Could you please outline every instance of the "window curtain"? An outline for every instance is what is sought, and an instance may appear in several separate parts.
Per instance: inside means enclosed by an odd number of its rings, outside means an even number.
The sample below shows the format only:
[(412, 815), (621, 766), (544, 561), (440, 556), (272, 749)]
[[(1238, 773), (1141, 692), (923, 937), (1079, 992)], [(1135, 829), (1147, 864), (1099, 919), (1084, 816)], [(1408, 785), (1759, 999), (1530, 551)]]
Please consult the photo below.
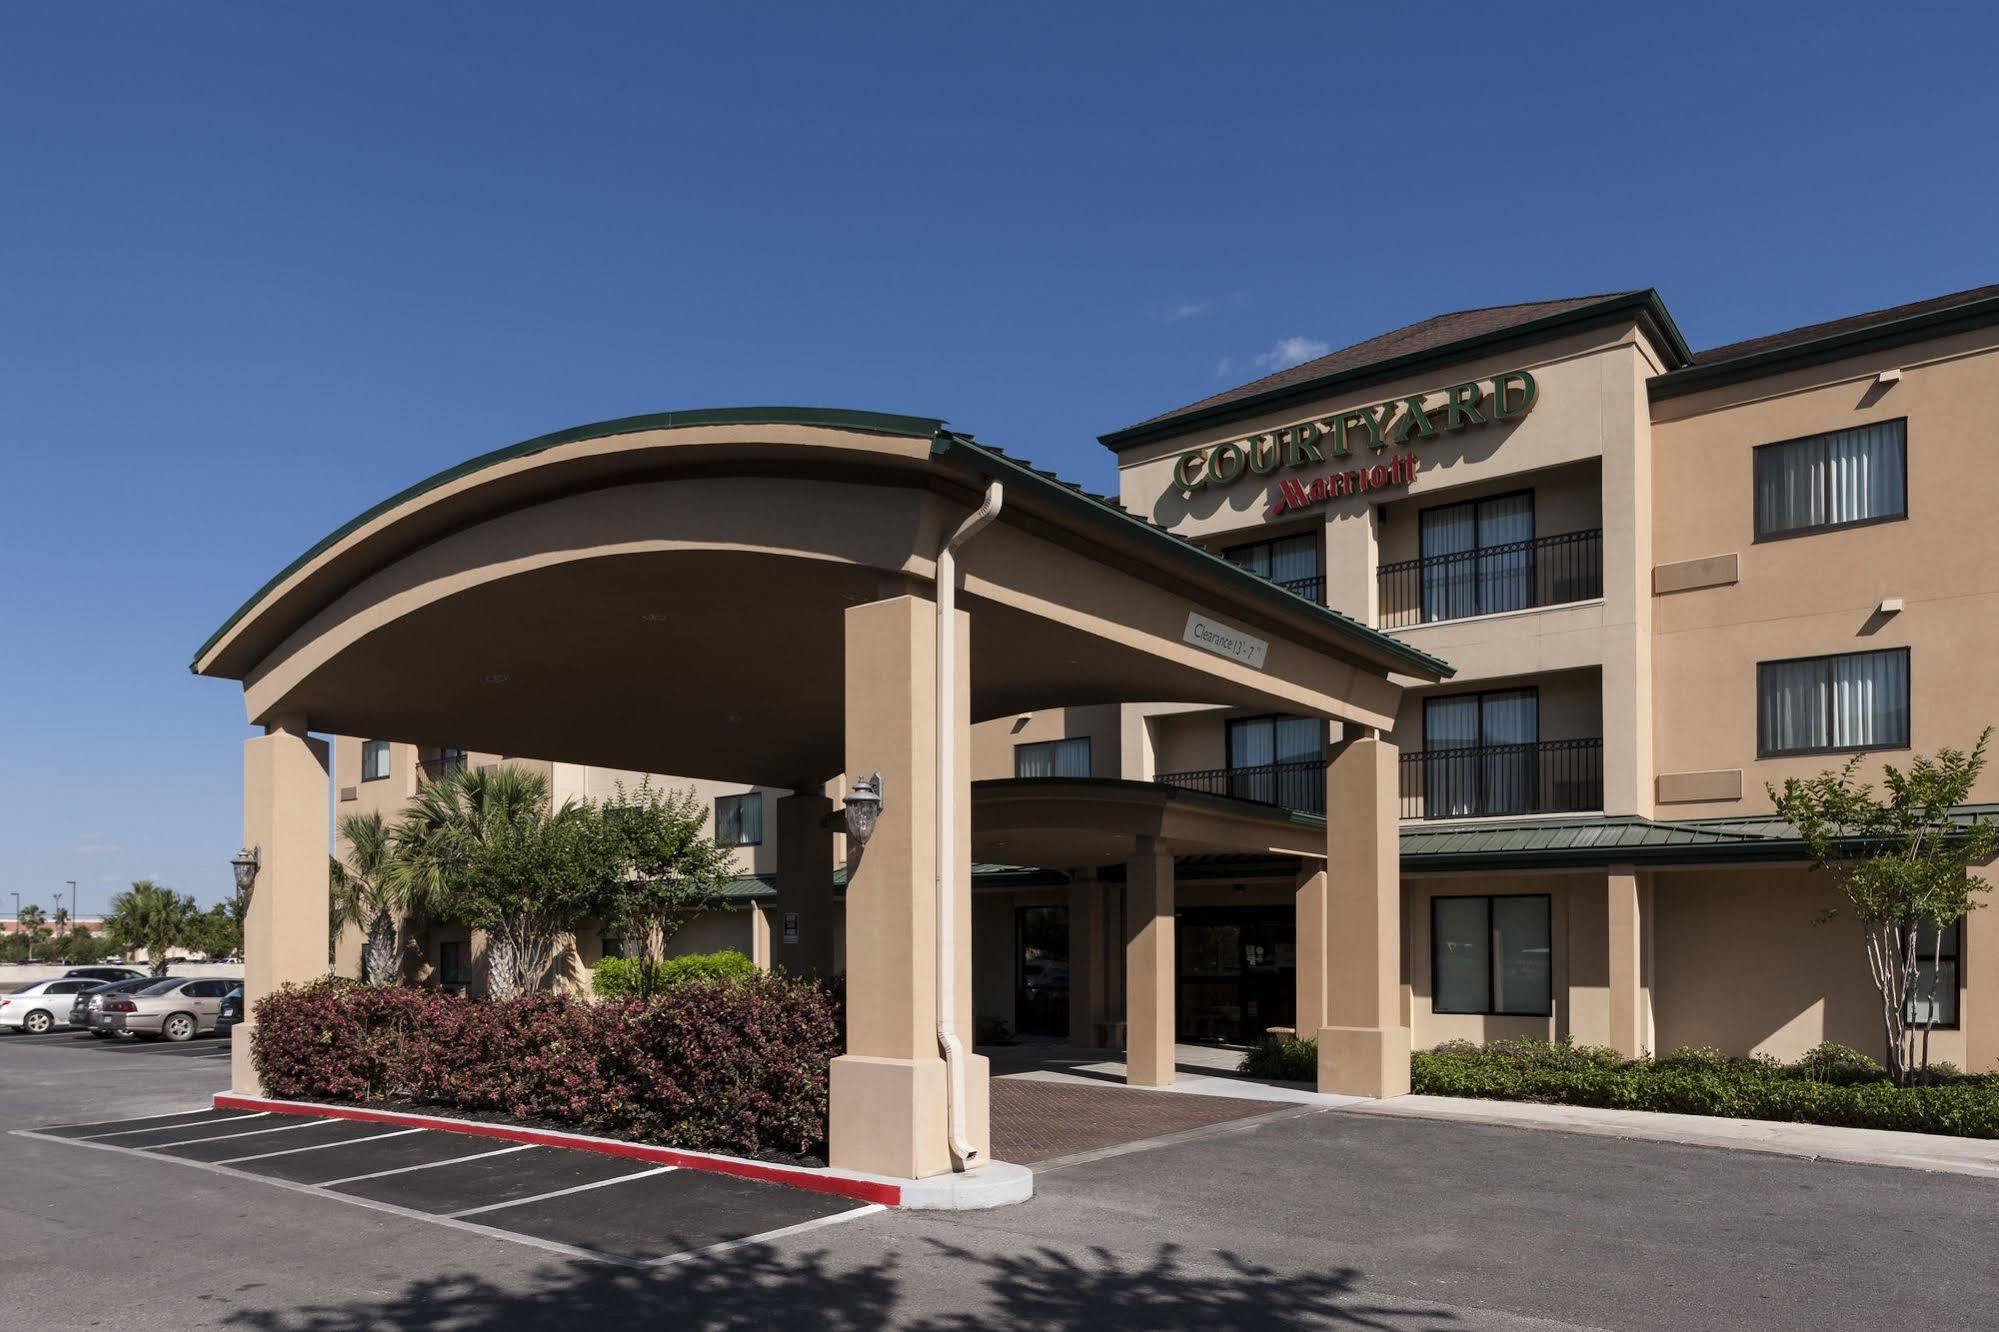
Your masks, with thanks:
[(1052, 748), (1044, 744), (1024, 744), (1016, 747), (1016, 777), (1033, 779), (1054, 777), (1055, 773), (1055, 758)]
[(1760, 448), (1756, 455), (1755, 505), (1756, 531), (1762, 535), (1840, 525), (1906, 513), (1905, 461), (1907, 424), (1899, 419)]
[[(1426, 818), (1466, 816), (1476, 812), (1479, 780), (1479, 757), (1475, 751), (1480, 735), (1479, 704), (1476, 695), (1426, 700), (1424, 712), (1424, 765)], [(1434, 751), (1458, 751), (1439, 754)]]
[(1532, 604), (1533, 556), (1534, 519), (1532, 494), (1519, 494), (1483, 501), (1478, 505), (1477, 540), (1480, 551), (1477, 564), (1478, 592), (1476, 613), (1481, 614), (1523, 609)]
[(1485, 695), (1481, 701), (1481, 743), (1484, 747), (1480, 813), (1490, 815), (1528, 812), (1536, 808), (1538, 789), (1538, 695), (1530, 689)]
[(1551, 998), (1551, 958), (1550, 897), (1535, 895), (1494, 897), (1491, 903), (1493, 975), (1493, 1012), (1507, 1014), (1547, 1014)]
[(1425, 623), (1475, 615), (1477, 522), (1476, 507), (1468, 503), (1425, 511), (1421, 518), (1420, 540), (1422, 591), (1422, 618)]
[(1271, 577), (1271, 546), (1265, 542), (1237, 548), (1225, 552), (1225, 557), (1236, 565), (1260, 576)]
[(1900, 651), (1841, 656), (1830, 661), (1830, 730), (1834, 747), (1866, 747), (1906, 743), (1909, 734), (1907, 656)]
[(1245, 799), (1274, 802), (1277, 795), (1269, 766), (1275, 761), (1276, 728), (1272, 717), (1233, 719), (1229, 724), (1227, 761), (1231, 771), (1228, 778), (1228, 794)]
[(1286, 809), (1322, 813), (1325, 808), (1325, 775), (1323, 763), (1327, 723), (1317, 718), (1284, 717), (1276, 720), (1274, 728), (1275, 762), (1280, 765), (1276, 777), (1276, 801)]
[(1761, 724), (1765, 752), (1823, 749), (1829, 747), (1827, 694), (1829, 685), (1823, 660), (1766, 664), (1762, 670)]
[(1268, 577), (1280, 585), (1318, 577), (1320, 572), (1316, 540), (1310, 534), (1272, 542), (1268, 548)]
[(1073, 738), (1056, 742), (1052, 745), (1054, 773), (1057, 778), (1086, 778), (1090, 776), (1090, 748), (1088, 738)]

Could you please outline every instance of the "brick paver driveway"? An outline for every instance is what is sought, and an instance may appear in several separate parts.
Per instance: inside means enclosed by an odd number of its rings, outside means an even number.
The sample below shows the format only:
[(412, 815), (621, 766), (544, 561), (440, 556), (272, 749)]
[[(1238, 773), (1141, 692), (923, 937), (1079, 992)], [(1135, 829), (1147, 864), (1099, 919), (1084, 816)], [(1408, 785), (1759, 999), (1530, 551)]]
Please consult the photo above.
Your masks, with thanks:
[(1134, 1089), (1108, 1083), (1099, 1085), (1017, 1076), (991, 1080), (991, 1148), (994, 1159), (1030, 1165), (1069, 1155), (1282, 1111), (1300, 1112), (1300, 1106), (1283, 1103)]

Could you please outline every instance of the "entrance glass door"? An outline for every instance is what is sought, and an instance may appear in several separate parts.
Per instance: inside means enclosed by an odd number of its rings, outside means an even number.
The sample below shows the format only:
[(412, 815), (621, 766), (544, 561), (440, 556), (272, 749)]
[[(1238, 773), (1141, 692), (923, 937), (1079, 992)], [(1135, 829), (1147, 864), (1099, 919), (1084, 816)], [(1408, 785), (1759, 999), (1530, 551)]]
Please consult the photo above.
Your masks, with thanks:
[(1069, 923), (1067, 906), (1036, 906), (1016, 909), (1017, 964), (1016, 968), (1015, 1027), (1018, 1034), (1061, 1037), (1069, 1034)]
[(1176, 914), (1177, 977), (1177, 1039), (1193, 1042), (1254, 1043), (1269, 1026), (1289, 1026), (1295, 1022), (1296, 978), (1295, 914), (1290, 907), (1188, 908)]

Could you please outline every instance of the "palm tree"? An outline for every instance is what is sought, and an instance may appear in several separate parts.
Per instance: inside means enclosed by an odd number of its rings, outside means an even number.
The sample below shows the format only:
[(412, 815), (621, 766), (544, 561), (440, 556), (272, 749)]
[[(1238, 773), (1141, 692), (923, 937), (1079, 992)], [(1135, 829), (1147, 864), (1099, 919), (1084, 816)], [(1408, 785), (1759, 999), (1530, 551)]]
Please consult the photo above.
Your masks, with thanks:
[(380, 986), (392, 982), (400, 949), (399, 922), (404, 900), (392, 877), (395, 854), (390, 831), (379, 811), (345, 816), (337, 827), (349, 849), (346, 863), (333, 857), (329, 865), (332, 925), (336, 932), (351, 924), (365, 931), (361, 962), (362, 980)]
[(590, 807), (571, 800), (552, 808), (546, 780), (532, 770), (503, 766), (460, 770), (419, 790), (391, 834), (390, 881), (404, 905), (434, 919), (453, 921), (485, 932), (489, 995), (508, 999), (546, 983), (566, 935), (595, 912), (602, 888), (587, 859), (596, 823)]
[(166, 975), (170, 949), (187, 944), (195, 931), (200, 913), (192, 898), (145, 879), (135, 881), (129, 891), (114, 896), (105, 923), (106, 932), (127, 952), (145, 951), (154, 976)]
[(50, 917), (53, 936), (59, 950), (64, 946), (70, 920), (68, 909), (58, 905)]
[(45, 918), (43, 911), (38, 905), (31, 903), (17, 912), (17, 925), (25, 936), (27, 941), (27, 960), (32, 963), (34, 945), (45, 933), (43, 926)]

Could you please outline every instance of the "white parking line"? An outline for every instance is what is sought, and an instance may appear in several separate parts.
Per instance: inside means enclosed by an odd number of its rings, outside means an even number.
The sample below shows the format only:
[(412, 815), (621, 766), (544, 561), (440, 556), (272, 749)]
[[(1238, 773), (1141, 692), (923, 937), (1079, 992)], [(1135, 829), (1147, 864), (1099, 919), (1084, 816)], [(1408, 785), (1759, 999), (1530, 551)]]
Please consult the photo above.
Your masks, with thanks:
[(190, 1129), (202, 1128), (254, 1118), (268, 1117), (269, 1112), (253, 1112), (195, 1124), (159, 1126), (148, 1128), (132, 1129), (100, 1134), (81, 1135), (71, 1141), (93, 1141), (101, 1139), (127, 1136), (139, 1133), (163, 1131), (168, 1128), (181, 1127)]
[(222, 1160), (215, 1163), (226, 1165), (323, 1150), (331, 1148), (424, 1132), (424, 1129), (403, 1129), (303, 1147), (291, 1148)]
[(140, 1150), (151, 1151), (215, 1141), (289, 1131), (311, 1126), (318, 1121), (308, 1119), (272, 1127), (179, 1140), (168, 1143), (148, 1145)]
[(745, 1246), (782, 1238), (857, 1219), (861, 1217), (886, 1210), (883, 1204), (867, 1204), (850, 1210), (737, 1239), (718, 1243), (646, 1261), (643, 1265), (648, 1268), (661, 1268), (717, 1254)]
[(663, 1166), (593, 1182), (522, 1198), (469, 1208), (444, 1214), (450, 1218), (460, 1218), (524, 1205), (671, 1172), (678, 1170), (677, 1166)]
[(316, 1187), (331, 1189), (343, 1185), (482, 1159), (535, 1149), (537, 1144), (524, 1144), (433, 1162), (424, 1163), (319, 1182)]

